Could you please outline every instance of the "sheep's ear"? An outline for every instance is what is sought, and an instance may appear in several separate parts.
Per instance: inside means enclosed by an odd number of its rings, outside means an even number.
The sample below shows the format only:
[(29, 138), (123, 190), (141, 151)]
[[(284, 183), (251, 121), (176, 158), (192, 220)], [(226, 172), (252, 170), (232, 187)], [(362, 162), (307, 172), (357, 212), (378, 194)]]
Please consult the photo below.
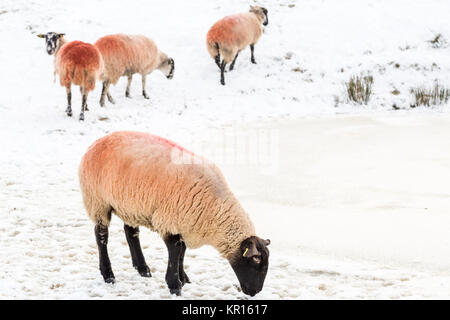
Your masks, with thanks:
[(265, 239), (267, 240), (263, 240), (264, 245), (266, 246), (270, 245), (271, 242), (270, 239)]
[(37, 37), (41, 38), (45, 38), (45, 35), (43, 34), (38, 34)]
[(65, 34), (66, 33), (60, 33), (59, 35), (58, 33), (58, 38), (62, 38)]

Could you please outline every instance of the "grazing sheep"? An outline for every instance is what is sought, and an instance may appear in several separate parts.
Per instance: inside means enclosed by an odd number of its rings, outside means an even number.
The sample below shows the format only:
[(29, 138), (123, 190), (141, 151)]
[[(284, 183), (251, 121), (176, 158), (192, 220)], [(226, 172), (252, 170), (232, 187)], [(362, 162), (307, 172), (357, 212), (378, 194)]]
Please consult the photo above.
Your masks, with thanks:
[[(224, 74), (226, 65), (231, 62), (229, 70), (233, 70), (238, 54), (249, 45), (251, 50), (251, 62), (256, 64), (254, 56), (254, 46), (259, 39), (263, 31), (261, 23), (265, 26), (268, 24), (268, 12), (266, 8), (255, 6), (250, 6), (250, 11), (246, 13), (242, 13), (224, 17), (224, 18), (216, 22), (210, 29), (207, 34), (207, 48), (210, 55), (218, 66), (221, 72), (221, 84), (225, 86)], [(222, 61), (220, 60), (222, 56)]]
[(220, 170), (214, 165), (205, 161), (200, 157), (168, 140), (146, 133), (122, 131), (110, 134), (94, 142), (83, 157), (79, 169), (80, 184), (85, 207), (89, 216), (95, 222), (95, 233), (99, 252), (100, 270), (105, 282), (116, 282), (107, 252), (108, 230), (112, 212), (122, 219), (134, 266), (142, 276), (151, 277), (139, 243), (139, 226), (145, 226), (160, 234), (168, 249), (169, 258), (166, 276), (166, 281), (171, 293), (180, 294), (183, 285), (190, 282), (184, 271), (183, 264), (186, 247), (197, 248), (203, 245), (210, 245), (216, 248), (224, 258), (228, 260), (236, 274), (243, 292), (252, 296), (261, 291), (267, 273), (269, 253), (267, 247), (271, 241), (256, 237), (254, 227), (249, 217), (230, 190)]
[(95, 44), (102, 54), (104, 60), (105, 66), (104, 72), (102, 77), (103, 83), (103, 87), (100, 101), (100, 105), (104, 106), (106, 94), (110, 103), (115, 103), (109, 92), (109, 88), (110, 84), (116, 84), (120, 77), (124, 76), (128, 76), (128, 82), (126, 90), (126, 97), (130, 97), (130, 87), (133, 74), (138, 73), (142, 75), (142, 93), (145, 99), (149, 99), (145, 89), (146, 83), (146, 76), (151, 73), (156, 69), (160, 70), (168, 79), (172, 79), (174, 74), (174, 60), (158, 49), (153, 40), (141, 35), (135, 35), (116, 34), (105, 36), (99, 39)]
[(95, 88), (95, 83), (103, 71), (103, 60), (100, 52), (96, 47), (91, 44), (77, 41), (66, 42), (63, 33), (50, 32), (46, 34), (39, 34), (38, 37), (46, 39), (47, 53), (55, 56), (54, 64), (55, 68), (54, 74), (59, 76), (61, 86), (66, 87), (68, 105), (66, 110), (67, 116), (72, 116), (71, 99), (71, 84), (80, 86), (80, 91), (82, 95), (82, 105), (79, 120), (84, 120), (84, 111), (87, 111), (87, 94)]

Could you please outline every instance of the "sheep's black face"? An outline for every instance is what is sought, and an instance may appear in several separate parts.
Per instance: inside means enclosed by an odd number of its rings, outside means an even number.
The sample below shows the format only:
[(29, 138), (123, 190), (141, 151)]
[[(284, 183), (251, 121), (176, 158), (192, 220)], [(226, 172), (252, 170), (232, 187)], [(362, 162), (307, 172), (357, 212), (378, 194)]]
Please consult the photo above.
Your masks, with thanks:
[(175, 65), (174, 60), (171, 58), (165, 58), (158, 68), (167, 78), (168, 79), (172, 79), (174, 75)]
[(231, 261), (231, 265), (240, 283), (243, 292), (248, 295), (253, 296), (262, 290), (264, 282), (268, 270), (269, 260), (268, 262), (269, 254), (267, 247), (270, 243), (270, 240), (264, 240), (257, 237), (253, 236), (244, 240), (241, 244), (240, 248), (233, 259)]
[(54, 54), (58, 45), (58, 42), (61, 37), (65, 35), (62, 33), (49, 32), (46, 34), (39, 34), (38, 37), (43, 38), (45, 38), (46, 42), (46, 49), (48, 54), (50, 55)]
[(250, 4), (250, 12), (252, 12), (258, 16), (259, 18), (263, 18), (264, 19), (262, 23), (265, 26), (269, 25), (268, 24), (268, 11), (266, 8), (258, 6), (251, 6)]
[(174, 71), (175, 67), (174, 60), (171, 58), (169, 58), (168, 63), (170, 67), (170, 70), (168, 75), (167, 76), (168, 79), (172, 79), (174, 75)]
[(266, 8), (262, 8), (262, 10), (265, 16), (265, 21), (264, 19), (263, 25), (266, 26), (268, 25), (268, 10)]

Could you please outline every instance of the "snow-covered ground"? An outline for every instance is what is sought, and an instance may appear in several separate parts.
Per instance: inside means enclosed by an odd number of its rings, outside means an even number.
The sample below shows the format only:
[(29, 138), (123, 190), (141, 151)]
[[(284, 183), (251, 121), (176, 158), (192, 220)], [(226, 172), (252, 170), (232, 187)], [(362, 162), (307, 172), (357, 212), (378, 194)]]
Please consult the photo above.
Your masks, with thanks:
[[(100, 276), (92, 222), (84, 214), (76, 171), (82, 154), (94, 140), (116, 130), (140, 130), (162, 135), (216, 161), (254, 222), (260, 236), (272, 239), (270, 266), (264, 290), (254, 298), (268, 299), (415, 298), (450, 298), (450, 153), (450, 106), (410, 109), (410, 87), (450, 82), (450, 47), (433, 48), (429, 42), (437, 33), (450, 40), (449, 1), (291, 0), (256, 2), (269, 8), (269, 24), (255, 51), (257, 65), (251, 65), (249, 49), (239, 56), (235, 70), (226, 74), (227, 87), (219, 86), (219, 71), (205, 50), (205, 35), (211, 24), (224, 15), (247, 10), (249, 2), (240, 0), (156, 1), (21, 1), (3, 0), (0, 4), (0, 254), (0, 298), (54, 299), (87, 298), (136, 299), (247, 299), (239, 290), (234, 272), (212, 247), (186, 251), (186, 270), (193, 283), (185, 286), (181, 297), (170, 297), (164, 279), (167, 260), (166, 246), (156, 234), (142, 229), (141, 241), (153, 278), (143, 279), (133, 270), (120, 219), (112, 219), (109, 249), (117, 284), (107, 286)], [(88, 98), (90, 109), (83, 123), (65, 116), (65, 90), (53, 82), (53, 62), (36, 33), (51, 31), (64, 32), (67, 38), (93, 42), (103, 35), (117, 32), (145, 34), (152, 37), (176, 62), (175, 78), (170, 81), (155, 72), (147, 81), (150, 101), (141, 98), (138, 76), (132, 86), (132, 99), (124, 98), (125, 78), (110, 90), (118, 104), (98, 107), (100, 85)], [(367, 107), (346, 104), (343, 84), (351, 75), (369, 71), (374, 75), (374, 97)], [(74, 89), (73, 110), (77, 116), (81, 100)], [(404, 110), (392, 110), (393, 103)]]

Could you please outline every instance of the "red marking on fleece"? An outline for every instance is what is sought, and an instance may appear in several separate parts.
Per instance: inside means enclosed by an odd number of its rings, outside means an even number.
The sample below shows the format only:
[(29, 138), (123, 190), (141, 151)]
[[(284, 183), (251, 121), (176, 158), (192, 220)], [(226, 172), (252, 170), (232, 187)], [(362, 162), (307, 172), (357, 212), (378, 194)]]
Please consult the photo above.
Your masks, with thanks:
[(189, 154), (193, 156), (195, 156), (195, 155), (192, 151), (188, 150), (174, 142), (165, 138), (158, 136), (150, 134), (149, 135), (150, 139), (154, 142), (157, 142), (167, 146), (171, 148), (176, 148), (183, 152), (187, 152)]
[(212, 44), (216, 43), (216, 42), (228, 45), (232, 45), (240, 41), (241, 37), (240, 32), (236, 32), (236, 26), (246, 19), (246, 16), (241, 13), (227, 16), (220, 20), (215, 23), (210, 29), (207, 34), (207, 41)]

